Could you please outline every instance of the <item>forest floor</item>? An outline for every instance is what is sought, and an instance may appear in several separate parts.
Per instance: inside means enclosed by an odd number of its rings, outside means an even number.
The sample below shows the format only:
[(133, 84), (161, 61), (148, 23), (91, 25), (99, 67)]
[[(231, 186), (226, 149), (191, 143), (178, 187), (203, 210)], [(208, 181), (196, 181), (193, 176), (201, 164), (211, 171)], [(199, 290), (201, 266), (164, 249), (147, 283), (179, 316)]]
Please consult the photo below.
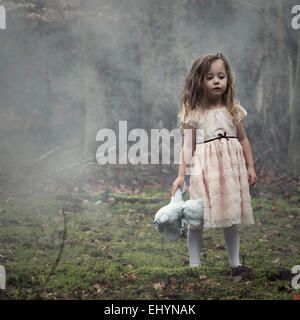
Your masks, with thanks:
[[(239, 227), (241, 240), (241, 261), (252, 269), (253, 277), (235, 282), (231, 277), (222, 229), (217, 229), (204, 231), (203, 236), (202, 266), (190, 269), (185, 235), (173, 243), (166, 242), (161, 234), (156, 233), (152, 222), (157, 210), (170, 201), (170, 190), (149, 186), (128, 193), (125, 188), (111, 191), (76, 187), (72, 190), (59, 189), (54, 191), (43, 191), (8, 197), (2, 200), (0, 206), (0, 265), (4, 266), (6, 271), (6, 290), (0, 290), (0, 299), (118, 299), (125, 300), (172, 299), (204, 300), (225, 299), (300, 299), (300, 290), (293, 289), (292, 280), (296, 275), (291, 273), (293, 267), (300, 264), (300, 187), (296, 185), (278, 186), (268, 184), (252, 190), (252, 202), (255, 224), (247, 227)], [(189, 199), (187, 193), (183, 199)]]

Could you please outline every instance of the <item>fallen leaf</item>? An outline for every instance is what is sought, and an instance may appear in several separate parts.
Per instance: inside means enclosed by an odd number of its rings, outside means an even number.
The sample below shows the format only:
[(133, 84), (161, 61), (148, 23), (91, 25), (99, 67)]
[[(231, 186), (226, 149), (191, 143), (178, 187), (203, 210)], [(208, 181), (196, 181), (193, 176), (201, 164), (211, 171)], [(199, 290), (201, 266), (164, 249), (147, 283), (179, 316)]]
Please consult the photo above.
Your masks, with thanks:
[(280, 257), (277, 257), (276, 259), (271, 262), (274, 264), (279, 264), (280, 260)]
[(134, 223), (130, 221), (129, 221), (125, 221), (124, 224), (126, 225), (130, 225)]
[(217, 282), (212, 281), (214, 280), (209, 279), (203, 282), (204, 285), (208, 285), (212, 287), (221, 287), (221, 284)]
[(260, 242), (268, 242), (268, 240), (264, 239), (259, 239)]
[(273, 206), (271, 209), (273, 211), (280, 212), (281, 208), (280, 210), (280, 207), (276, 206)]
[(300, 300), (300, 295), (298, 294), (293, 294), (292, 296), (294, 300)]
[(137, 278), (137, 274), (135, 273), (131, 274), (125, 273), (123, 276), (123, 278), (126, 278), (130, 280), (133, 280)]
[(168, 284), (173, 285), (177, 284), (177, 283), (176, 279), (172, 278), (169, 278), (168, 280)]
[(103, 294), (102, 289), (100, 287), (98, 290), (97, 288), (96, 294), (100, 295)]
[(233, 277), (233, 281), (238, 282), (239, 282), (243, 279), (242, 278), (241, 276), (235, 276), (237, 277)]
[(164, 289), (165, 285), (164, 283), (155, 283), (153, 286), (154, 289), (156, 290), (160, 290)]
[(278, 251), (277, 247), (271, 244), (270, 246), (273, 251)]
[(185, 286), (185, 290), (188, 292), (192, 292), (193, 290), (193, 285), (192, 284), (188, 284)]

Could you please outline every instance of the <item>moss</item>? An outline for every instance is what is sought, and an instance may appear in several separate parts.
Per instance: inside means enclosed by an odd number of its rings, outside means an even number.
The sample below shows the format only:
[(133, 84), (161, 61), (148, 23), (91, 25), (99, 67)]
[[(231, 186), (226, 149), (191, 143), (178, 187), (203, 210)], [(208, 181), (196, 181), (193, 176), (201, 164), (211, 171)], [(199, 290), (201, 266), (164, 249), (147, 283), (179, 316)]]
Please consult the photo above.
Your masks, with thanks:
[[(0, 298), (5, 294), (5, 298), (16, 299), (80, 299), (83, 295), (89, 299), (231, 299), (291, 299), (300, 292), (292, 288), (288, 272), (300, 261), (299, 250), (298, 196), (294, 187), (291, 189), (268, 186), (252, 197), (255, 225), (246, 227), (240, 227), (241, 247), (241, 256), (247, 265), (253, 269), (254, 277), (251, 281), (233, 282), (230, 276), (227, 253), (226, 249), (217, 249), (225, 246), (222, 230), (206, 230), (203, 235), (202, 267), (190, 268), (186, 242), (186, 238), (180, 238), (174, 243), (166, 243), (161, 234), (156, 233), (153, 226), (153, 219), (156, 211), (170, 200), (164, 197), (170, 192), (146, 187), (141, 194), (128, 195), (111, 194), (117, 201), (95, 203), (104, 197), (103, 193), (86, 194), (87, 202), (75, 210), (65, 211), (67, 235), (63, 244), (64, 223), (62, 210), (67, 203), (47, 194), (13, 198), (3, 203), (0, 218), (1, 231), (0, 264), (5, 265), (7, 277), (7, 290), (0, 292)], [(64, 247), (60, 259), (56, 262), (62, 243)], [(146, 199), (165, 199), (157, 204)]]

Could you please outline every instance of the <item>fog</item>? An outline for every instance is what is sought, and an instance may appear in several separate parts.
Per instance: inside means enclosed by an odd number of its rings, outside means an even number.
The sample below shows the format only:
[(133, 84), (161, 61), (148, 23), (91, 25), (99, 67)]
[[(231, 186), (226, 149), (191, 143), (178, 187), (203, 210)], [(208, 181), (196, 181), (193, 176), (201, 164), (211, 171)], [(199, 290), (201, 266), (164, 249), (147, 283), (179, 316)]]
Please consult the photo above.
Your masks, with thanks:
[[(103, 128), (111, 128), (117, 132), (119, 120), (128, 120), (128, 130), (134, 128), (144, 128), (149, 135), (152, 128), (175, 128), (180, 93), (183, 88), (185, 78), (194, 60), (207, 53), (222, 52), (228, 59), (235, 75), (238, 98), (249, 113), (245, 127), (255, 153), (260, 153), (269, 137), (267, 132), (262, 134), (262, 128), (267, 125), (261, 121), (263, 109), (262, 79), (260, 75), (266, 56), (264, 49), (265, 3), (261, 1), (212, 1), (172, 0), (158, 1), (134, 0), (64, 1), (0, 1), (6, 9), (7, 29), (0, 31), (0, 84), (0, 115), (1, 154), (0, 158), (1, 172), (11, 181), (20, 186), (26, 178), (34, 177), (35, 182), (41, 182), (57, 173), (60, 179), (75, 175), (64, 168), (71, 166), (78, 175), (81, 161), (85, 164), (95, 160), (95, 152), (100, 143), (95, 140), (97, 131)], [(284, 1), (283, 24), (273, 25), (273, 35), (286, 32), (286, 48), (289, 53), (292, 65), (296, 66), (297, 42), (298, 32), (291, 28), (291, 10), (295, 1)], [(290, 121), (289, 115), (286, 121), (286, 132), (281, 133), (288, 138)], [(294, 67), (290, 73), (292, 83)], [(104, 169), (96, 166), (96, 170)]]
[[(299, 260), (299, 234), (300, 122), (300, 29), (292, 28), (292, 8), (298, 3), (294, 0), (103, 0), (0, 0), (0, 6), (5, 9), (6, 29), (0, 29), (0, 288), (7, 286), (7, 290), (0, 290), (0, 299), (182, 299), (291, 299), (292, 293), (290, 272)], [(160, 140), (160, 163), (150, 163), (151, 137), (155, 129), (170, 131), (176, 129), (180, 95), (184, 87), (186, 77), (194, 61), (204, 54), (222, 52), (229, 62), (235, 77), (238, 100), (248, 113), (243, 123), (252, 150), (257, 181), (250, 189), (255, 223), (241, 234), (241, 258), (255, 271), (245, 284), (228, 280), (231, 276), (223, 234), (209, 229), (204, 238), (204, 250), (201, 254), (205, 268), (191, 272), (186, 244), (187, 233), (182, 232), (180, 240), (169, 245), (155, 231), (153, 224), (155, 213), (171, 198), (171, 186), (178, 173), (178, 164), (174, 161), (172, 141), (170, 149), (166, 141)], [(95, 155), (107, 141), (97, 139), (104, 128), (117, 142), (110, 150), (118, 156), (123, 153), (122, 161), (115, 164), (100, 164)], [(142, 159), (148, 158), (149, 165), (129, 162), (138, 152)], [(162, 152), (171, 149), (170, 164), (165, 164)], [(135, 142), (133, 129), (146, 139)], [(228, 199), (224, 197), (221, 204), (231, 209)], [(123, 156), (128, 141), (128, 147), (136, 147)], [(230, 182), (226, 187), (232, 191)]]

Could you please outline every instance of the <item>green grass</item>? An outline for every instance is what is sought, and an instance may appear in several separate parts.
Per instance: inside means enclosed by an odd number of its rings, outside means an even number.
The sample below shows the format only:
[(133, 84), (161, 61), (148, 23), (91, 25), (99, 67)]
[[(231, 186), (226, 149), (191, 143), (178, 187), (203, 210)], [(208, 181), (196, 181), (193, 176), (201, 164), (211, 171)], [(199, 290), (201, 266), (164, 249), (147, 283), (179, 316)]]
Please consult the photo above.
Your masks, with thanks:
[[(255, 225), (248, 227), (240, 227), (241, 247), (241, 256), (245, 256), (245, 264), (253, 269), (254, 276), (252, 280), (236, 282), (230, 277), (227, 253), (221, 246), (225, 247), (222, 229), (206, 230), (203, 235), (202, 267), (192, 268), (188, 267), (188, 255), (186, 241), (184, 236), (174, 243), (166, 243), (161, 235), (156, 233), (153, 226), (155, 212), (170, 201), (165, 196), (168, 191), (145, 188), (142, 197), (140, 192), (133, 195), (108, 194), (108, 201), (98, 202), (104, 197), (100, 192), (87, 195), (79, 194), (76, 207), (67, 201), (59, 200), (52, 193), (5, 199), (0, 205), (0, 264), (6, 268), (6, 290), (0, 290), (0, 299), (191, 299), (293, 299), (293, 295), (300, 295), (300, 291), (292, 288), (290, 278), (282, 276), (281, 270), (291, 271), (293, 266), (300, 264), (300, 241), (299, 231), (300, 197), (297, 187), (285, 188), (283, 192), (268, 185), (264, 192), (252, 197)], [(67, 234), (60, 260), (50, 275), (61, 248), (64, 231), (64, 219), (61, 208), (65, 208)], [(146, 202), (146, 199), (166, 199), (160, 202)]]

